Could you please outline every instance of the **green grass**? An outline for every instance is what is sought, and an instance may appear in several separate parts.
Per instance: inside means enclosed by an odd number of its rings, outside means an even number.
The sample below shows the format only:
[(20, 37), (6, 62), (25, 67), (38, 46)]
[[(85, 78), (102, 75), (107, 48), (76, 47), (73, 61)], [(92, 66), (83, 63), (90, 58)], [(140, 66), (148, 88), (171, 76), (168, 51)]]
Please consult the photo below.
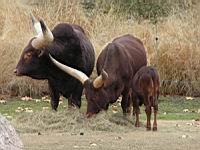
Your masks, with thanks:
[[(196, 112), (198, 111), (199, 108), (200, 110), (200, 98), (196, 98), (193, 100), (188, 100), (187, 101), (185, 97), (176, 96), (170, 97), (172, 96), (168, 96), (164, 97), (162, 95), (159, 99), (159, 108), (158, 119), (165, 120), (191, 120), (195, 119), (200, 118), (200, 114)], [(24, 113), (28, 113), (26, 112), (15, 112), (15, 110), (19, 107), (20, 107), (24, 108), (29, 107), (33, 109), (33, 112), (37, 112), (42, 111), (43, 107), (49, 107), (50, 111), (51, 109), (50, 103), (43, 101), (37, 103), (33, 100), (34, 101), (22, 101), (21, 99), (17, 98), (15, 99), (9, 99), (6, 104), (0, 104), (0, 113), (5, 116), (11, 116), (14, 118), (20, 114)], [(113, 104), (118, 107), (117, 108), (117, 114), (113, 114), (111, 106), (109, 107), (108, 114), (113, 115), (113, 116), (118, 115), (122, 116), (122, 112), (121, 107), (118, 103)], [(64, 99), (63, 103), (59, 105), (58, 110), (58, 112), (62, 112), (67, 109), (67, 101), (68, 100)], [(80, 112), (83, 113), (86, 111), (86, 101), (84, 97), (82, 99), (82, 106)], [(144, 106), (142, 106), (141, 109), (141, 119), (145, 121), (146, 117), (144, 110)], [(184, 109), (187, 109), (191, 112), (183, 112)]]

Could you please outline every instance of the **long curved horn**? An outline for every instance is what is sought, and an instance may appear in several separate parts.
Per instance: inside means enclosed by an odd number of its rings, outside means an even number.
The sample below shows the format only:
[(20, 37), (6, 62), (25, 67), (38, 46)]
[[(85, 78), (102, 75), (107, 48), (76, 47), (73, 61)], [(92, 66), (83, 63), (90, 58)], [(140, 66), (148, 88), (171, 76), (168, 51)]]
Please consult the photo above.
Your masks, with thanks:
[(103, 69), (101, 75), (98, 76), (93, 82), (93, 84), (94, 88), (98, 88), (102, 87), (105, 81), (108, 77), (108, 75)]
[(52, 33), (45, 23), (43, 19), (39, 19), (41, 20), (39, 21), (42, 31), (42, 32), (38, 34), (38, 36), (31, 42), (33, 43), (31, 43), (34, 48), (39, 49), (44, 47), (51, 43), (54, 39), (54, 38)]
[(41, 32), (42, 34), (42, 29), (39, 21), (34, 17), (32, 13), (30, 13), (31, 18), (32, 22), (32, 23), (37, 34), (38, 36)]
[(85, 83), (85, 81), (89, 79), (87, 75), (80, 71), (65, 65), (61, 63), (56, 60), (49, 54), (50, 58), (55, 65), (59, 68), (65, 72), (78, 80), (83, 84)]

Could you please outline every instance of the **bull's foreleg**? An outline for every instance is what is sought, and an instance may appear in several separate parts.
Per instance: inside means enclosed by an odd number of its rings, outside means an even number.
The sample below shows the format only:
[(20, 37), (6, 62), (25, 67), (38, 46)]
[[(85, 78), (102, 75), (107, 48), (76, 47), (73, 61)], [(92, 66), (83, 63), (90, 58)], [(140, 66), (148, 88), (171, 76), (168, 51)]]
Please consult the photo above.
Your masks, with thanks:
[(78, 84), (76, 87), (76, 88), (68, 99), (68, 106), (69, 108), (76, 107), (80, 108), (81, 106), (81, 99), (83, 88), (81, 84)]
[(49, 83), (49, 88), (51, 100), (51, 104), (52, 110), (58, 111), (57, 110), (57, 108), (59, 104), (59, 98), (60, 96), (58, 91), (54, 86)]
[(123, 115), (126, 116), (128, 112), (131, 102), (130, 103), (129, 93), (127, 90), (125, 93), (124, 91), (122, 97), (121, 106), (123, 111)]

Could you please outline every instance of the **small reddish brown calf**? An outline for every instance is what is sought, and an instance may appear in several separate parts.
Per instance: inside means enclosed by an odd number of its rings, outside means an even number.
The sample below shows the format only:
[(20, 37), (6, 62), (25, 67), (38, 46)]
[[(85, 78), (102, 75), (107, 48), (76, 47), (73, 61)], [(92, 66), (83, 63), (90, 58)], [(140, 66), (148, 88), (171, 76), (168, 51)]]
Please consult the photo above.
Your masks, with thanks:
[(152, 107), (154, 111), (154, 118), (153, 127), (153, 131), (156, 131), (157, 129), (157, 118), (158, 104), (158, 100), (160, 88), (159, 76), (155, 68), (149, 67), (143, 66), (145, 67), (141, 67), (137, 73), (135, 75), (133, 81), (133, 87), (131, 93), (134, 111), (133, 111), (136, 116), (136, 121), (135, 126), (138, 127), (139, 127), (139, 115), (140, 111), (139, 106), (141, 106), (143, 103), (145, 106), (145, 110), (147, 117), (147, 122), (146, 126), (147, 130), (151, 130), (151, 119)]

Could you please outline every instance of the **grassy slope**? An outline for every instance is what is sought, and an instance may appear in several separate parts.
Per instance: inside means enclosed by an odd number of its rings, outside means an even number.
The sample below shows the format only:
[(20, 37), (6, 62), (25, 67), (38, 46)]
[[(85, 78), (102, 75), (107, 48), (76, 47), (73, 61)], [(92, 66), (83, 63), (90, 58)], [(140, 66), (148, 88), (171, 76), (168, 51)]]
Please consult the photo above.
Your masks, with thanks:
[[(200, 115), (200, 114), (196, 112), (200, 109), (200, 98), (196, 98), (193, 100), (188, 100), (184, 97), (174, 96), (176, 97), (167, 96), (165, 97), (161, 96), (159, 100), (160, 101), (159, 106), (159, 113), (158, 117), (159, 119), (168, 120), (182, 120), (197, 119)], [(29, 107), (33, 109), (33, 112), (41, 111), (44, 107), (49, 107), (50, 110), (50, 104), (47, 102), (42, 101), (37, 103), (33, 100), (34, 101), (23, 101), (19, 99), (9, 99), (6, 104), (0, 104), (0, 113), (6, 116), (13, 116), (15, 117), (25, 112), (20, 113), (16, 113), (15, 111), (18, 107), (22, 107), (23, 108)], [(66, 109), (67, 105), (67, 100), (64, 100), (62, 104), (59, 105), (58, 112), (62, 112)], [(86, 103), (85, 98), (82, 98), (82, 106), (81, 111), (82, 113), (86, 111)], [(122, 114), (120, 104), (115, 103), (114, 105), (117, 106), (117, 111), (118, 111), (117, 115), (121, 115)], [(141, 118), (145, 119), (144, 107), (141, 108), (142, 111)], [(110, 107), (108, 113), (112, 115), (112, 107)], [(187, 109), (192, 112), (183, 112), (184, 109)]]

